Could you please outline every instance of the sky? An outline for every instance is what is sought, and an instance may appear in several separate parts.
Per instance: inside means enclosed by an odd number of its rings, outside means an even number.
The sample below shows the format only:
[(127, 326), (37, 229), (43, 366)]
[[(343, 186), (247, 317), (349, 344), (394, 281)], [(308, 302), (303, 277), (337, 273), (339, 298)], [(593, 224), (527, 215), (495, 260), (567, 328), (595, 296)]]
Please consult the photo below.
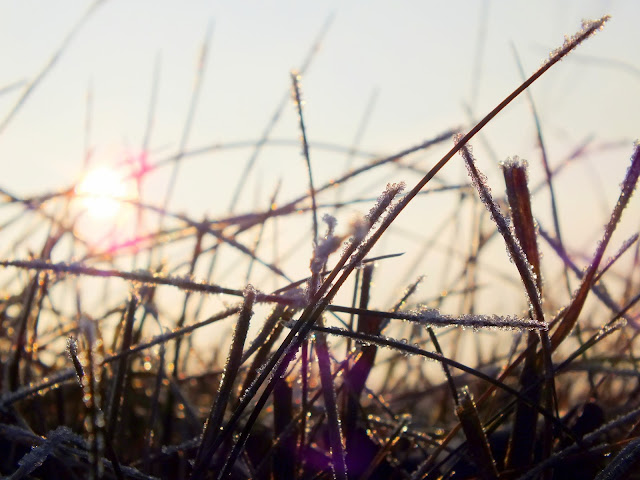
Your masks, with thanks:
[[(547, 73), (530, 90), (539, 113), (551, 165), (558, 165), (587, 138), (599, 145), (610, 144), (559, 176), (563, 221), (570, 244), (578, 250), (593, 246), (615, 200), (639, 129), (640, 93), (640, 1), (453, 1), (449, 2), (381, 1), (272, 2), (111, 0), (101, 2), (78, 28), (49, 69), (47, 65), (92, 4), (78, 0), (0, 2), (0, 163), (3, 167), (0, 187), (21, 198), (64, 190), (76, 184), (85, 172), (101, 164), (125, 170), (127, 158), (139, 158), (142, 151), (151, 165), (178, 153), (220, 144), (217, 151), (185, 157), (179, 166), (168, 209), (199, 219), (228, 215), (235, 186), (243, 175), (246, 187), (234, 211), (239, 213), (265, 207), (279, 184), (278, 198), (283, 203), (307, 190), (307, 173), (300, 146), (297, 114), (290, 98), (291, 70), (300, 70), (319, 36), (322, 40), (301, 79), (306, 127), (315, 179), (319, 185), (374, 156), (390, 155), (454, 128), (468, 129), (472, 118), (479, 119), (522, 82), (514, 51), (527, 75), (535, 71), (554, 49), (580, 28), (581, 20), (612, 16), (606, 27)], [(498, 162), (515, 155), (528, 159), (532, 183), (543, 177), (529, 103), (522, 96), (489, 125), (475, 143), (479, 163), (496, 191), (501, 191)], [(399, 219), (399, 228), (380, 243), (380, 253), (418, 250), (412, 235), (439, 223), (448, 204), (416, 204)], [(343, 193), (354, 198), (376, 198), (388, 181), (406, 181), (410, 188), (420, 177), (410, 172), (396, 170), (367, 177)], [(162, 206), (171, 181), (172, 162), (148, 175), (145, 181), (143, 202)], [(269, 138), (281, 141), (280, 146), (267, 145), (249, 175), (242, 174), (254, 144), (263, 134), (284, 98), (285, 106)], [(0, 244), (5, 256), (39, 248), (27, 239), (19, 250), (8, 248), (15, 237), (3, 232)], [(465, 181), (460, 162), (443, 169), (443, 178), (452, 183)], [(350, 159), (345, 152), (320, 147), (326, 145), (348, 149), (357, 137), (361, 155)], [(84, 227), (87, 238), (110, 222), (101, 219)], [(189, 129), (185, 128), (197, 81), (201, 81)], [(547, 197), (541, 194), (540, 219), (550, 221)], [(299, 238), (298, 230), (310, 224), (307, 217), (292, 225), (291, 237)], [(427, 153), (417, 159), (425, 169), (439, 159)], [(35, 78), (40, 80), (14, 113), (18, 101)], [(351, 209), (366, 213), (372, 204), (364, 203)], [(291, 275), (298, 278), (309, 268), (304, 264)], [(637, 221), (623, 228), (637, 232)], [(0, 218), (11, 217), (4, 206)], [(150, 105), (154, 105), (152, 120), (149, 124)], [(203, 58), (203, 42), (209, 46)]]

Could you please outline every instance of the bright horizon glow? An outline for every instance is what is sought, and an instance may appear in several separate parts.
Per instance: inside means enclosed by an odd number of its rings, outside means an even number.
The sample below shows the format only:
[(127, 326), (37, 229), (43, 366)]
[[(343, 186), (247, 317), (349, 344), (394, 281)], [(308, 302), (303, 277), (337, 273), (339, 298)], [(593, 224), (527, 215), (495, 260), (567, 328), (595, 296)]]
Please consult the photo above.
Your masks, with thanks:
[(114, 218), (121, 209), (122, 202), (127, 196), (127, 187), (124, 180), (121, 175), (111, 168), (106, 166), (100, 166), (88, 172), (75, 188), (75, 192), (81, 202), (83, 209), (93, 218), (97, 220), (105, 220)]

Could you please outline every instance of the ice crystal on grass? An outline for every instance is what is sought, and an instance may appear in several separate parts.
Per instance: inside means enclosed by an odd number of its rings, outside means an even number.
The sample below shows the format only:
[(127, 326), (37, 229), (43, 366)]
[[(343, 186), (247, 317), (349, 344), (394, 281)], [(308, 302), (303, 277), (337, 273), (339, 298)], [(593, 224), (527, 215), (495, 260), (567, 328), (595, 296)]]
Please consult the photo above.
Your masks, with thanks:
[(85, 315), (81, 315), (78, 324), (86, 342), (86, 347), (82, 353), (80, 362), (83, 368), (84, 374), (82, 378), (83, 401), (86, 408), (84, 423), (91, 447), (90, 452), (90, 458), (92, 465), (92, 477), (101, 477), (104, 468), (102, 460), (104, 449), (104, 433), (105, 421), (102, 409), (101, 384), (103, 353), (103, 345), (95, 322)]
[(344, 238), (334, 235), (335, 228), (337, 224), (337, 220), (332, 216), (327, 214), (323, 216), (323, 220), (327, 225), (327, 231), (324, 237), (316, 244), (310, 264), (311, 277), (309, 278), (307, 293), (308, 298), (313, 297), (320, 287), (321, 281), (321, 274), (327, 264), (329, 256), (339, 248)]
[(72, 360), (78, 381), (81, 387), (82, 385), (82, 379), (84, 376), (84, 371), (81, 363), (78, 357), (78, 351), (77, 340), (73, 336), (69, 336), (67, 340), (67, 351), (71, 360)]
[(308, 304), (307, 298), (307, 294), (304, 288), (298, 287), (294, 289), (287, 290), (279, 295), (283, 298), (290, 302), (290, 305), (295, 308), (303, 308)]
[[(481, 200), (489, 212), (492, 218), (496, 223), (507, 225), (506, 220), (499, 210), (491, 195), (491, 190), (487, 182), (487, 177), (476, 168), (472, 153), (473, 150), (471, 145), (465, 145), (461, 147), (460, 153), (464, 160), (470, 178), (475, 189), (478, 193)], [(454, 143), (458, 144), (462, 137), (461, 133), (454, 136)]]
[(327, 225), (327, 232), (323, 239), (320, 240), (314, 251), (310, 266), (312, 274), (319, 274), (324, 266), (328, 262), (328, 257), (340, 247), (342, 241), (341, 237), (334, 235), (335, 227), (337, 223), (336, 218), (326, 214), (323, 219)]
[(233, 333), (232, 341), (218, 389), (218, 394), (210, 410), (209, 415), (202, 434), (202, 441), (199, 447), (194, 465), (194, 472), (192, 478), (197, 479), (203, 477), (215, 450), (214, 446), (223, 425), (224, 413), (232, 396), (233, 386), (236, 380), (242, 360), (242, 355), (251, 317), (253, 316), (253, 308), (256, 296), (256, 290), (250, 285), (246, 285), (244, 292), (244, 303)]
[(320, 241), (316, 249), (311, 264), (311, 269), (312, 273), (320, 273), (323, 266), (327, 263), (329, 255), (334, 252), (340, 247), (342, 240), (341, 238), (332, 235)]
[(375, 206), (371, 208), (369, 212), (362, 221), (354, 224), (354, 233), (345, 246), (343, 254), (351, 251), (350, 266), (348, 269), (353, 268), (360, 268), (365, 257), (372, 245), (371, 241), (373, 233), (373, 226), (377, 224), (385, 212), (387, 212), (387, 218), (390, 218), (398, 213), (393, 211), (398, 207), (399, 203), (396, 203), (394, 207), (389, 208), (396, 196), (402, 192), (405, 187), (404, 181), (399, 183), (388, 184), (383, 193), (379, 196)]
[(384, 213), (390, 206), (394, 198), (404, 190), (405, 186), (404, 182), (398, 183), (388, 183), (384, 191), (379, 196), (375, 204), (363, 218), (357, 218), (351, 222), (350, 227), (351, 236), (344, 247), (346, 252), (352, 245), (360, 245), (366, 239), (372, 228), (381, 218)]
[(84, 447), (84, 441), (69, 428), (65, 426), (59, 426), (54, 430), (47, 433), (46, 438), (41, 444), (33, 448), (18, 461), (19, 469), (12, 474), (11, 478), (16, 479), (23, 478), (31, 473), (43, 464), (46, 459), (54, 452), (55, 448), (63, 442), (67, 442)]
[(40, 395), (49, 390), (58, 388), (64, 383), (74, 378), (74, 373), (73, 369), (67, 369), (52, 375), (43, 377), (39, 382), (32, 382), (27, 385), (20, 388), (15, 391), (5, 394), (0, 397), (0, 410), (4, 409), (4, 408), (28, 397), (38, 394)]
[[(463, 145), (460, 150), (473, 184), (476, 189), (481, 200), (490, 213), (491, 218), (495, 223), (499, 232), (504, 239), (508, 256), (516, 266), (523, 282), (536, 320), (542, 321), (544, 319), (542, 311), (540, 293), (535, 282), (536, 275), (532, 266), (526, 257), (519, 242), (513, 234), (508, 221), (501, 212), (499, 207), (493, 199), (484, 174), (478, 170), (469, 145)], [(453, 140), (457, 145), (462, 139), (462, 135), (456, 135)]]
[(349, 230), (350, 236), (343, 246), (342, 255), (351, 250), (353, 250), (354, 246), (360, 245), (365, 239), (369, 231), (370, 226), (364, 217), (357, 217), (352, 219), (349, 225)]
[(508, 169), (515, 168), (523, 170), (527, 174), (528, 167), (528, 163), (526, 159), (521, 159), (519, 156), (515, 155), (512, 157), (508, 157), (507, 159), (500, 163), (500, 167), (504, 170), (504, 169)]
[(377, 221), (378, 221), (382, 214), (389, 206), (395, 197), (405, 189), (405, 182), (400, 182), (398, 183), (388, 183), (384, 191), (380, 194), (374, 207), (372, 207), (366, 217), (372, 227)]
[(631, 163), (627, 170), (623, 183), (621, 185), (621, 192), (620, 197), (631, 197), (635, 189), (640, 173), (640, 141), (636, 141), (634, 145), (634, 152), (632, 156)]
[(415, 310), (408, 315), (406, 319), (423, 324), (442, 327), (455, 325), (465, 328), (471, 328), (475, 329), (484, 328), (495, 328), (511, 330), (547, 330), (549, 326), (545, 323), (532, 320), (525, 318), (519, 318), (515, 316), (484, 315), (478, 314), (465, 314), (457, 316), (452, 316), (443, 314), (436, 309), (426, 307)]
[(549, 56), (542, 64), (543, 67), (548, 64), (562, 58), (586, 39), (590, 36), (601, 30), (606, 22), (610, 19), (610, 15), (606, 15), (597, 20), (582, 20), (581, 30), (570, 36), (566, 34), (563, 45), (550, 52)]
[(327, 232), (326, 237), (328, 237), (334, 234), (336, 226), (337, 226), (337, 220), (334, 216), (327, 214), (325, 214), (322, 219), (327, 225)]

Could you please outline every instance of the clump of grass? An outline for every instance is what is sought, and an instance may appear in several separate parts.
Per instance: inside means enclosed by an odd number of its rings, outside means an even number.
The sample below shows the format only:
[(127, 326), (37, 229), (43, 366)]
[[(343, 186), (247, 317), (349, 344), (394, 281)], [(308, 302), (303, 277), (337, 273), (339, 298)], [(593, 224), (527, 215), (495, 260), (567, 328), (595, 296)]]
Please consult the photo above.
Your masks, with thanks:
[[(331, 209), (335, 212), (360, 198), (324, 205), (323, 193), (337, 187), (341, 198), (350, 198), (349, 180), (451, 139), (454, 130), (351, 171), (325, 185), (316, 185), (302, 106), (300, 76), (292, 74), (293, 98), (308, 177), (308, 192), (283, 205), (275, 206), (275, 193), (268, 210), (234, 214), (245, 180), (239, 181), (228, 215), (200, 221), (167, 210), (184, 149), (204, 72), (201, 68), (163, 208), (136, 203), (136, 209), (158, 214), (158, 230), (138, 238), (135, 251), (113, 248), (108, 254), (90, 251), (82, 260), (52, 262), (51, 252), (65, 236), (80, 244), (72, 224), (45, 217), (51, 228), (40, 253), (26, 258), (0, 260), (9, 276), (0, 306), (2, 371), (0, 377), (0, 472), (9, 478), (201, 479), (226, 478), (374, 479), (473, 478), (630, 478), (639, 460), (640, 407), (637, 389), (626, 380), (639, 377), (634, 350), (638, 295), (633, 272), (623, 279), (623, 295), (613, 296), (603, 285), (623, 256), (634, 249), (638, 266), (638, 235), (631, 236), (606, 263), (603, 257), (640, 177), (640, 144), (634, 146), (618, 200), (586, 270), (581, 271), (561, 239), (551, 168), (544, 153), (545, 186), (552, 198), (555, 235), (548, 233), (536, 221), (526, 163), (514, 158), (502, 163), (507, 198), (492, 194), (468, 142), (523, 91), (606, 22), (607, 17), (586, 23), (535, 72), (471, 129), (455, 136), (452, 148), (405, 194), (403, 184), (389, 184), (365, 216), (352, 224), (348, 234), (340, 234), (335, 215), (325, 214), (326, 234), (320, 237), (319, 212)], [(472, 294), (479, 288), (465, 267), (447, 293), (430, 300), (416, 300), (420, 278), (407, 281), (408, 287), (387, 309), (374, 310), (374, 283), (381, 277), (375, 262), (394, 262), (395, 255), (372, 257), (372, 249), (416, 196), (439, 190), (425, 188), (458, 152), (469, 171), (471, 185), (442, 185), (438, 188), (459, 192), (461, 205), (479, 197), (492, 219), (491, 233), (483, 232), (480, 212), (473, 220), (479, 237), (465, 263), (471, 267), (497, 232), (520, 278), (519, 288), (530, 305), (524, 316), (476, 313)], [(276, 261), (265, 261), (259, 251), (267, 225), (301, 212), (311, 213), (309, 278), (290, 280)], [(544, 303), (555, 287), (542, 281), (541, 241), (545, 240), (558, 255), (567, 281), (571, 270), (580, 284), (567, 304), (554, 311)], [(210, 277), (226, 247), (242, 257), (248, 284), (255, 264), (280, 282), (276, 289), (233, 288), (224, 276)], [(514, 336), (513, 346), (472, 362), (467, 352), (457, 352), (463, 327), (476, 340), (499, 328)], [(93, 312), (83, 306), (83, 282), (89, 277), (126, 283), (130, 294)], [(72, 201), (72, 187), (59, 194), (23, 200), (4, 192), (5, 203), (18, 204), (31, 215), (42, 214), (46, 201)], [(220, 337), (199, 351), (190, 344), (193, 334), (224, 320), (232, 329), (230, 344)], [(191, 256), (180, 266), (155, 261), (175, 237), (192, 241)], [(214, 296), (243, 299), (204, 316), (191, 300)], [(158, 291), (174, 288), (182, 294), (177, 309), (164, 309)], [(76, 298), (74, 315), (66, 315), (51, 291), (62, 291)], [(465, 296), (467, 308), (457, 314), (445, 313), (444, 300), (458, 294)], [(588, 323), (587, 300), (592, 292), (606, 308)], [(245, 170), (251, 170), (281, 110), (256, 146)], [(425, 373), (424, 360), (435, 361), (443, 373), (440, 383)], [(334, 304), (353, 278), (352, 305)], [(143, 252), (149, 256), (148, 269), (122, 268), (122, 259), (137, 265)], [(194, 279), (202, 258), (209, 259), (208, 279)], [(253, 247), (247, 247), (247, 233), (255, 233)], [(252, 338), (250, 326), (261, 324)], [(539, 145), (545, 149), (538, 122)]]

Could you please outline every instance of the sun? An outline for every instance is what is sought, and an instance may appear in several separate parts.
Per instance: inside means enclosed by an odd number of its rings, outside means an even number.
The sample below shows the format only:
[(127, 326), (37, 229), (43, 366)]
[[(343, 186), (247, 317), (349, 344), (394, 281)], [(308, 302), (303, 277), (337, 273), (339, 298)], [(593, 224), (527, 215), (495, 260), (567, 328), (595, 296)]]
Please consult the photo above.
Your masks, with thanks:
[(83, 209), (92, 217), (99, 219), (107, 219), (112, 218), (120, 211), (122, 202), (128, 195), (128, 190), (127, 185), (123, 177), (113, 169), (106, 166), (100, 166), (88, 172), (75, 188), (75, 193), (81, 201)]

